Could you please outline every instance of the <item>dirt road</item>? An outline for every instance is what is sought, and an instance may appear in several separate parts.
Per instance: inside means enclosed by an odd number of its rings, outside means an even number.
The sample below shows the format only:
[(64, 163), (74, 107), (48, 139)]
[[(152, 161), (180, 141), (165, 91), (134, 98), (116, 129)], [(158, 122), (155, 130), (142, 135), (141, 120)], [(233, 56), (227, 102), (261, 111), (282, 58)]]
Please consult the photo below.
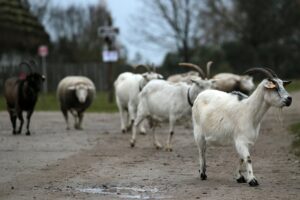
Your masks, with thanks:
[[(270, 110), (263, 121), (262, 128), (258, 141), (252, 151), (252, 157), (254, 172), (260, 184), (260, 187), (252, 188), (245, 184), (237, 184), (233, 178), (238, 161), (237, 155), (233, 147), (209, 147), (207, 151), (207, 158), (208, 166), (207, 173), (208, 181), (201, 181), (198, 172), (198, 154), (191, 130), (179, 125), (176, 129), (174, 140), (174, 152), (168, 152), (155, 149), (152, 143), (152, 134), (144, 136), (138, 135), (136, 148), (129, 148), (129, 134), (120, 134), (118, 114), (86, 114), (83, 131), (65, 130), (65, 125), (61, 113), (55, 112), (38, 112), (34, 114), (32, 121), (33, 135), (28, 137), (24, 135), (12, 136), (8, 115), (5, 111), (0, 113), (0, 199), (9, 199), (13, 200), (28, 199), (128, 199), (265, 199), (300, 199), (300, 161), (291, 153), (290, 144), (292, 140), (291, 135), (280, 125), (274, 112)], [(300, 93), (293, 93), (293, 106), (284, 110), (284, 124), (300, 121)], [(167, 135), (166, 125), (156, 131), (161, 132), (160, 138), (161, 142), (165, 142)]]

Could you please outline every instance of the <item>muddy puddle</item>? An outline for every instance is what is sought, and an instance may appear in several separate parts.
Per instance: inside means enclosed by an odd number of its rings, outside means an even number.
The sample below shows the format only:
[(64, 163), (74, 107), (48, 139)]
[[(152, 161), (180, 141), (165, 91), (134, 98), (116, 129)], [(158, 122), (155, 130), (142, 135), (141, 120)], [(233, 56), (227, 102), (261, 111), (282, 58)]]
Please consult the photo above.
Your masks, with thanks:
[(159, 190), (157, 188), (139, 187), (131, 187), (115, 186), (111, 186), (103, 185), (99, 187), (97, 187), (77, 188), (76, 190), (80, 192), (98, 195), (102, 195), (109, 196), (118, 197), (122, 199), (169, 199), (172, 197), (168, 196), (165, 196), (161, 195)]

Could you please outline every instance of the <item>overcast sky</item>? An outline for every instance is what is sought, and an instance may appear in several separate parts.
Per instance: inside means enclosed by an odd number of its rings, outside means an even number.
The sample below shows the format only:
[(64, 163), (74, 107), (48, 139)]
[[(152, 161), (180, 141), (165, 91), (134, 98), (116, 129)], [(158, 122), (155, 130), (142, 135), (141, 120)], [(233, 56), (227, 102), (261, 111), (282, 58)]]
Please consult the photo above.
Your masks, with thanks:
[(119, 39), (123, 45), (125, 45), (128, 51), (129, 56), (129, 60), (132, 60), (137, 52), (140, 52), (145, 60), (151, 63), (160, 64), (162, 61), (166, 52), (162, 49), (161, 51), (154, 51), (146, 50), (134, 44), (132, 41), (135, 36), (132, 31), (132, 27), (129, 26), (129, 22), (132, 18), (134, 14), (138, 12), (141, 5), (141, 0), (105, 0), (107, 1), (101, 0), (53, 0), (53, 3), (62, 6), (67, 6), (75, 4), (82, 6), (86, 6), (100, 2), (106, 2), (108, 8), (111, 12), (114, 20), (114, 25), (120, 28), (120, 32)]

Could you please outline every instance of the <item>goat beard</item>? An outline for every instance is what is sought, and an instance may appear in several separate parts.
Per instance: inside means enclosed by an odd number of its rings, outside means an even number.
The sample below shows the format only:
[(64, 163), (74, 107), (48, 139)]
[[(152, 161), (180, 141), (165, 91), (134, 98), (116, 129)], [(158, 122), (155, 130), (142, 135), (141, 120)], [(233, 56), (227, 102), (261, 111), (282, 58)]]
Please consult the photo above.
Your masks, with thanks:
[(276, 111), (277, 109), (276, 115), (277, 119), (280, 124), (280, 127), (284, 127), (283, 122), (283, 117), (282, 119), (283, 112), (283, 108), (277, 108)]

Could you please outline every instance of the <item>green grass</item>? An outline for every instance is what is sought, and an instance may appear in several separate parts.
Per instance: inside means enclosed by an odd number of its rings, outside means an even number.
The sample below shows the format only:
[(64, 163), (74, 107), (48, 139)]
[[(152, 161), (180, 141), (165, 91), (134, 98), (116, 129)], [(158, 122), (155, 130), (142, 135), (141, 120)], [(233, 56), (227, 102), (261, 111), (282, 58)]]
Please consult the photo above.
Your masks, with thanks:
[(286, 86), (286, 88), (289, 92), (298, 91), (300, 90), (300, 80), (292, 80), (292, 83), (290, 85)]
[[(103, 92), (98, 92), (91, 107), (86, 111), (89, 112), (115, 112), (118, 110), (116, 104), (114, 103), (108, 103), (107, 98), (108, 100), (107, 93)], [(59, 106), (55, 93), (50, 93), (46, 94), (40, 94), (39, 99), (35, 110), (40, 111), (59, 111)], [(2, 95), (0, 98), (0, 110), (6, 110), (6, 106), (4, 97)]]
[(300, 156), (300, 122), (295, 124), (294, 124), (289, 127), (290, 132), (293, 134), (294, 134), (295, 138), (292, 145), (293, 145), (293, 147), (294, 151), (297, 156)]

